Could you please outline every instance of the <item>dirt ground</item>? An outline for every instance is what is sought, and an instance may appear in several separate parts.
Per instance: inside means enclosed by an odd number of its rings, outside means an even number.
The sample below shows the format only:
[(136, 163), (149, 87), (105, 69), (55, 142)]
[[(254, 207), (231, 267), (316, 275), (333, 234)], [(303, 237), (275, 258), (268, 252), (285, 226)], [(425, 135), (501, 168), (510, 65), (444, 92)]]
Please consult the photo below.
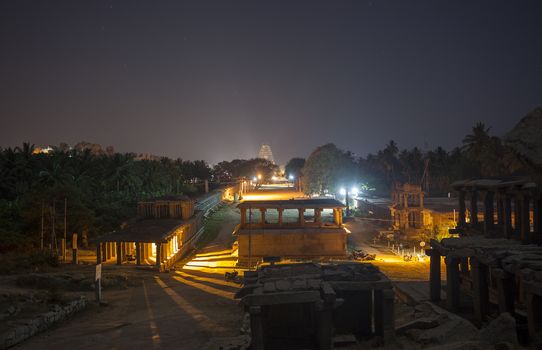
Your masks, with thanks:
[[(73, 320), (66, 322), (19, 345), (16, 349), (44, 349), (48, 348), (65, 349), (201, 349), (215, 338), (239, 336), (242, 314), (238, 301), (233, 299), (233, 295), (239, 289), (237, 285), (224, 281), (223, 272), (219, 269), (201, 268), (190, 266), (167, 273), (159, 273), (141, 270), (136, 271), (130, 266), (104, 266), (104, 276), (120, 269), (136, 272), (139, 277), (134, 286), (128, 286), (122, 290), (104, 290), (103, 296), (108, 305), (104, 306), (91, 305), (88, 309), (74, 316)], [(223, 226), (215, 240), (210, 244), (207, 252), (217, 249), (226, 249), (231, 242), (231, 231), (239, 219), (232, 205), (222, 208), (223, 214)]]
[(401, 257), (393, 253), (391, 249), (384, 245), (373, 242), (373, 239), (378, 231), (384, 229), (369, 221), (357, 218), (355, 221), (347, 222), (344, 224), (351, 232), (348, 238), (348, 244), (350, 249), (361, 249), (370, 254), (376, 254), (376, 260), (370, 262), (376, 265), (393, 281), (427, 281), (429, 276), (429, 261), (421, 262), (404, 262)]

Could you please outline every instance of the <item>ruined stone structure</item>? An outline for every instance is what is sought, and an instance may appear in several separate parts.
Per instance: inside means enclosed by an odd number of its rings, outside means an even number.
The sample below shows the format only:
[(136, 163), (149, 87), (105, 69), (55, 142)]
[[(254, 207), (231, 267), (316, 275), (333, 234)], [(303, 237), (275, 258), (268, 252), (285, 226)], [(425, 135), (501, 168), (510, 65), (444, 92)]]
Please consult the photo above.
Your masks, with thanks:
[(122, 229), (100, 237), (97, 241), (97, 263), (113, 260), (119, 265), (134, 260), (136, 265), (152, 265), (161, 270), (166, 269), (174, 263), (184, 252), (189, 245), (195, 238), (202, 225), (203, 213), (194, 209), (194, 202), (184, 196), (168, 196), (138, 203), (138, 218), (136, 222)]
[[(452, 187), (459, 193), (458, 228), (454, 232), (466, 235), (483, 234), (489, 237), (499, 237), (519, 239), (525, 243), (542, 243), (542, 231), (540, 227), (542, 219), (541, 207), (542, 203), (541, 191), (534, 183), (525, 178), (509, 178), (507, 179), (489, 179), (467, 180), (453, 183)], [(481, 202), (483, 204), (482, 209), (478, 210)], [(468, 198), (469, 207), (465, 206)]]
[[(448, 238), (441, 241), (431, 240), (431, 249), (426, 251), (430, 258), (430, 296), (432, 301), (439, 301), (441, 297), (441, 261), (443, 256), (446, 267), (446, 285), (445, 296), (448, 309), (454, 311), (464, 311), (469, 308), (465, 302), (465, 297), (472, 298), (472, 312), (480, 323), (498, 314), (507, 312), (513, 315), (520, 326), (525, 324), (531, 340), (538, 342), (542, 339), (537, 338), (542, 330), (542, 248), (539, 244), (542, 240), (541, 221), (541, 194), (535, 184), (520, 178), (498, 180), (494, 179), (466, 180), (454, 183), (453, 187), (459, 192), (458, 228), (452, 231), (459, 234), (460, 238)], [(470, 200), (470, 210), (466, 206), (467, 195)], [(482, 209), (477, 208), (480, 202), (484, 204)]]
[(251, 332), (251, 349), (289, 349), (293, 348), (314, 349), (333, 349), (333, 338), (340, 335), (361, 338), (380, 335), (385, 343), (394, 337), (394, 294), (391, 283), (376, 267), (370, 264), (358, 263), (328, 264), (324, 265), (308, 263), (309, 264), (284, 264), (260, 268), (257, 272), (245, 272), (245, 285), (236, 296), (242, 298), (241, 303), (250, 316)]
[(237, 205), (241, 213), (241, 221), (234, 233), (238, 237), (239, 255), (239, 261), (245, 263), (249, 261), (253, 263), (264, 257), (297, 258), (323, 258), (346, 257), (346, 243), (347, 233), (342, 224), (342, 211), (345, 206), (339, 201), (332, 199), (307, 199), (293, 200), (257, 201), (246, 201)]
[[(449, 229), (456, 227), (457, 217), (455, 209), (455, 202), (452, 198), (430, 197), (426, 199), (420, 185), (407, 184), (401, 185), (396, 184), (392, 193), (392, 200), (388, 207), (391, 218), (393, 230), (398, 230), (402, 232), (409, 238), (417, 238), (423, 233), (429, 233), (432, 235), (436, 233), (447, 233)], [(370, 206), (370, 203), (362, 203), (364, 207), (368, 207), (375, 211), (375, 206)]]
[(264, 144), (262, 144), (258, 155), (258, 158), (265, 159), (273, 163), (274, 163), (274, 160), (273, 153), (272, 153), (270, 145)]
[(423, 228), (423, 224), (424, 194), (420, 185), (408, 184), (400, 185), (396, 183), (391, 195), (392, 201), (390, 208), (393, 225), (393, 228), (405, 231), (407, 233), (412, 233)]

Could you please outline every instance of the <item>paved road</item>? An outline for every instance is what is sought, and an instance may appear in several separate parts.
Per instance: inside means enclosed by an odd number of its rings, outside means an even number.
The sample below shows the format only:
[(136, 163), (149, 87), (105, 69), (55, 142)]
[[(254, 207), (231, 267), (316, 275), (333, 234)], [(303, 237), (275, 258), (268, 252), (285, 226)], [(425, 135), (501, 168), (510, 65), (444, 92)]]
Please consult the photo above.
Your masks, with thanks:
[[(56, 328), (37, 336), (22, 344), (17, 348), (24, 349), (131, 349), (202, 349), (216, 338), (238, 336), (240, 327), (242, 314), (238, 301), (233, 299), (234, 293), (238, 290), (238, 286), (224, 281), (222, 269), (191, 266), (169, 273), (156, 273), (148, 271), (141, 271), (141, 280), (136, 287), (118, 291), (104, 291), (104, 298), (109, 302), (109, 306), (103, 307), (93, 306)], [(236, 215), (228, 215), (222, 230), (215, 241), (210, 244), (216, 248), (223, 251), (231, 240), (231, 229), (238, 219)], [(206, 253), (196, 256), (193, 261), (212, 261), (212, 252), (206, 251)], [(228, 260), (223, 252), (213, 260)], [(103, 273), (108, 274), (108, 269), (119, 269), (106, 266)], [(224, 210), (233, 210), (230, 206)], [(234, 256), (228, 259), (234, 261)]]

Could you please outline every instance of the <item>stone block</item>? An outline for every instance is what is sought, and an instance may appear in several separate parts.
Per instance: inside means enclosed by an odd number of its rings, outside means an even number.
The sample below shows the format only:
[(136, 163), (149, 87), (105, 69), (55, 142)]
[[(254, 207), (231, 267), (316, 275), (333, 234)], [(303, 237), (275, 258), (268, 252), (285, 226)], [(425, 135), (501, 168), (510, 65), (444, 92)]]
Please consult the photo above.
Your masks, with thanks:
[(423, 318), (419, 318), (398, 327), (396, 329), (397, 334), (402, 334), (411, 329), (430, 329), (439, 326), (439, 321), (438, 317), (425, 317)]
[(276, 290), (275, 283), (270, 281), (268, 282), (264, 282), (263, 291), (267, 293), (271, 292), (275, 292)]
[(508, 313), (503, 313), (493, 320), (485, 327), (480, 331), (480, 338), (481, 340), (491, 344), (504, 343), (510, 343), (517, 347), (518, 341), (516, 329), (516, 323), (515, 318)]
[(286, 291), (291, 290), (291, 283), (287, 280), (280, 280), (275, 283), (275, 285), (277, 290), (282, 291)]

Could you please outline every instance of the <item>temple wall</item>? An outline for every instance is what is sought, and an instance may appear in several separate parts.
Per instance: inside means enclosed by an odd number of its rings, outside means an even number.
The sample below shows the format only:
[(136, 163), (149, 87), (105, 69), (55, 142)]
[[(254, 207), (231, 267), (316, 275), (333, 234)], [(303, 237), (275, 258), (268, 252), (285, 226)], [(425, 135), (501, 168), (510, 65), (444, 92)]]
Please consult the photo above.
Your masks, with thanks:
[[(344, 230), (338, 230), (335, 232), (324, 232), (322, 233), (311, 231), (300, 233), (297, 229), (296, 231), (280, 230), (280, 233), (265, 232), (257, 231), (251, 233), (251, 253), (253, 257), (275, 256), (286, 257), (315, 257), (338, 256), (346, 256), (346, 244), (347, 236)], [(238, 237), (240, 257), (248, 257), (249, 247), (249, 238), (248, 234), (240, 234)]]

